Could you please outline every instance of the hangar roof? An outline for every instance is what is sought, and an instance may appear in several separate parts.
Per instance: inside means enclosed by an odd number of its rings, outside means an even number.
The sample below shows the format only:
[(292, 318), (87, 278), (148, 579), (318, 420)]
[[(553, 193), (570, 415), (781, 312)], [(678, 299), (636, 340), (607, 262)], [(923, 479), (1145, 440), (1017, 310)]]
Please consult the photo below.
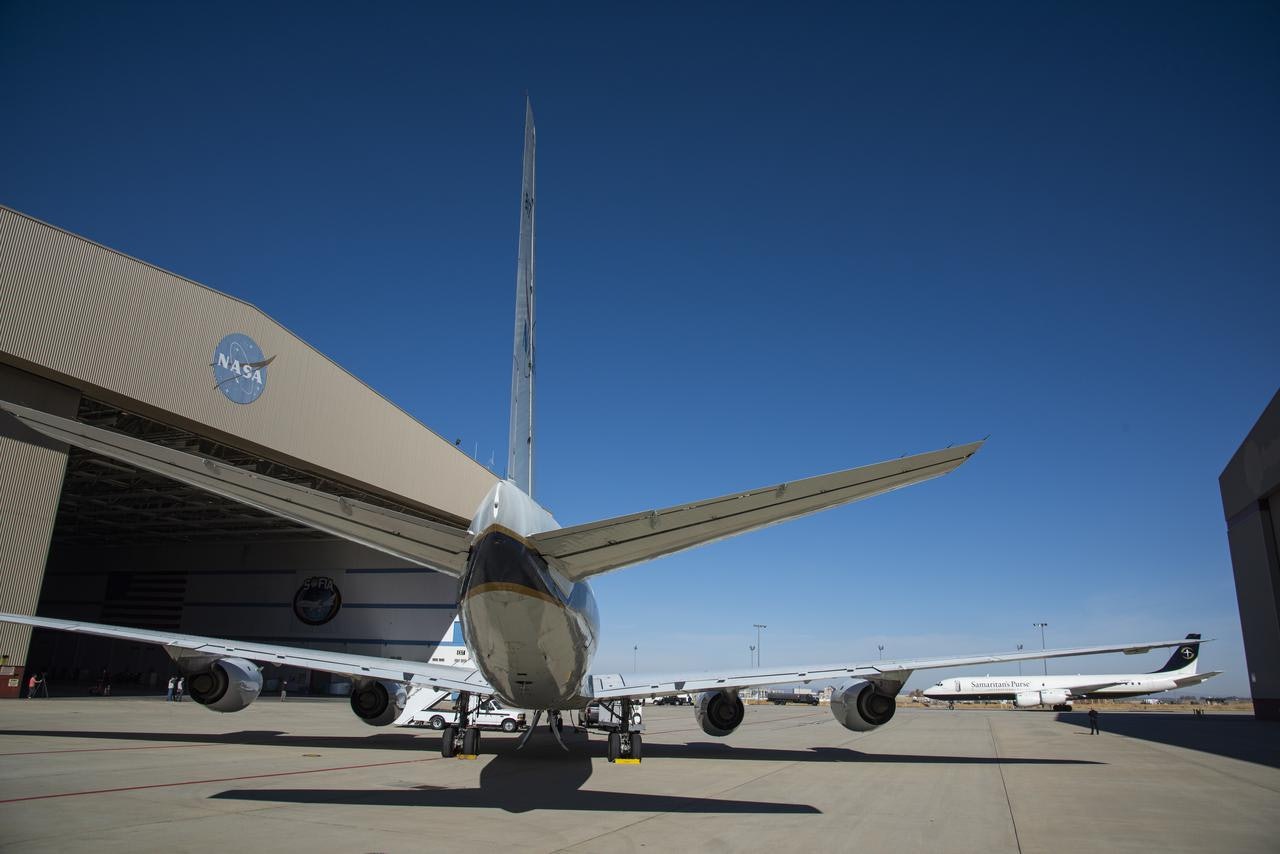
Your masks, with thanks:
[[(253, 457), (257, 464), (280, 465), (346, 486), (366, 496), (382, 496), (392, 505), (450, 521), (466, 521), (498, 477), (253, 306), (0, 205), (0, 361), (80, 390), (88, 399)], [(272, 361), (264, 370), (265, 388), (250, 404), (235, 403), (214, 382), (215, 347), (231, 332), (249, 336)], [(119, 353), (130, 353), (130, 366), (145, 365), (146, 370), (122, 369)]]

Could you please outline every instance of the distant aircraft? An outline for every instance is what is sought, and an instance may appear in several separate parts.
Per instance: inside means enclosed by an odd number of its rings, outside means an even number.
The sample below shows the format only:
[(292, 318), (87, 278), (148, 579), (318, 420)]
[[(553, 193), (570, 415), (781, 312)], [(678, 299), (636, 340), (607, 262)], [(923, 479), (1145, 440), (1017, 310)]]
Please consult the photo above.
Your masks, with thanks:
[(1012, 700), (1015, 706), (1022, 708), (1048, 705), (1059, 711), (1070, 711), (1072, 700), (1133, 697), (1193, 686), (1218, 675), (1223, 671), (1197, 673), (1200, 633), (1187, 634), (1184, 641), (1161, 669), (1150, 673), (1027, 677), (966, 676), (948, 678), (923, 691), (927, 698), (942, 700)]
[[(469, 717), (482, 698), (496, 697), (511, 707), (536, 710), (530, 734), (543, 710), (550, 713), (551, 732), (560, 741), (560, 712), (602, 702), (612, 708), (599, 727), (609, 732), (608, 759), (640, 760), (643, 726), (630, 707), (639, 699), (698, 693), (694, 713), (706, 734), (726, 737), (744, 721), (741, 688), (852, 679), (832, 694), (831, 711), (850, 730), (868, 732), (894, 717), (896, 695), (913, 670), (1113, 652), (1135, 653), (1180, 644), (1179, 640), (1022, 653), (841, 664), (835, 666), (732, 669), (639, 676), (591, 672), (599, 635), (598, 611), (588, 580), (593, 576), (948, 474), (970, 458), (983, 443), (977, 442), (834, 473), (566, 528), (533, 499), (534, 257), (534, 132), (531, 108), (527, 106), (507, 480), (494, 484), (466, 528), (454, 527), (303, 487), (111, 431), (2, 401), (0, 407), (29, 427), (59, 441), (151, 471), (458, 578), (460, 619), (474, 668), (289, 647), (22, 615), (0, 614), (1, 621), (162, 645), (185, 676), (188, 696), (220, 713), (239, 711), (256, 699), (262, 687), (261, 663), (307, 668), (352, 677), (351, 710), (369, 725), (390, 725), (405, 710), (407, 686), (458, 693), (459, 722), (443, 730), (442, 755), (476, 755), (481, 731)], [(808, 580), (807, 596), (822, 586), (817, 577)]]

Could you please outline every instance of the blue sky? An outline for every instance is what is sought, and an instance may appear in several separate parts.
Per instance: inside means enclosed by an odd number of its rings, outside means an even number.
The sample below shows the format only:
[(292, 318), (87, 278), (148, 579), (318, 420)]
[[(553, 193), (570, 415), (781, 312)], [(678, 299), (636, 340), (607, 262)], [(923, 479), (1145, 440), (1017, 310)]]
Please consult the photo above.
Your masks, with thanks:
[[(439, 433), (500, 462), (505, 451), (524, 90), (531, 92), (538, 123), (539, 497), (564, 525), (687, 501), (992, 436), (982, 453), (948, 478), (607, 576), (596, 585), (605, 628), (599, 668), (647, 670), (746, 662), (756, 623), (765, 623), (764, 663), (898, 656), (993, 651), (1040, 643), (1032, 622), (1047, 621), (1050, 646), (1181, 635), (1194, 629), (1218, 638), (1201, 660), (1225, 671), (1214, 693), (1248, 691), (1217, 476), (1280, 383), (1280, 158), (1280, 14), (1274, 4), (808, 4), (801, 13), (767, 5), (480, 7), (457, 13), (416, 5), (0, 3), (0, 202), (256, 304)], [(1051, 672), (1160, 666), (1152, 657), (1050, 664)]]

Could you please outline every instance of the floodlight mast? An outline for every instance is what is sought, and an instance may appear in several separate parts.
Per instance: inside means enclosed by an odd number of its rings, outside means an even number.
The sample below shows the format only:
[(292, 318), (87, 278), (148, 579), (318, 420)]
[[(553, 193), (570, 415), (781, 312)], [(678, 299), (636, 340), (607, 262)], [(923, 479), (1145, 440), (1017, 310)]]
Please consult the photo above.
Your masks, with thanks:
[[(1037, 622), (1032, 625), (1040, 629), (1042, 637), (1042, 651), (1045, 651), (1045, 629), (1049, 624), (1046, 622)], [(1044, 673), (1047, 677), (1047, 658), (1042, 659), (1044, 666)]]

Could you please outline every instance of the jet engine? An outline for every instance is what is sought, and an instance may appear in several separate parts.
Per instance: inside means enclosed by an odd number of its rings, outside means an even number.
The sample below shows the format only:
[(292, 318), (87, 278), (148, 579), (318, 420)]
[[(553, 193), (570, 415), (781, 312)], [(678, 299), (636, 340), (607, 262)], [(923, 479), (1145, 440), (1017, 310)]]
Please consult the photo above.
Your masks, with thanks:
[(724, 737), (732, 733), (742, 722), (745, 716), (744, 704), (736, 693), (724, 691), (700, 693), (695, 704), (695, 716), (704, 732), (711, 736)]
[(896, 703), (895, 696), (880, 690), (873, 682), (859, 681), (845, 687), (836, 689), (831, 696), (830, 709), (835, 718), (844, 728), (857, 732), (864, 732), (872, 730), (890, 721), (896, 712)]
[(354, 685), (350, 700), (352, 710), (361, 720), (372, 726), (385, 726), (395, 721), (404, 710), (407, 697), (405, 687), (400, 683), (382, 680), (359, 680)]
[(1066, 704), (1068, 700), (1068, 692), (1064, 690), (1054, 690), (1021, 692), (1015, 695), (1014, 703), (1016, 707), (1022, 708), (1043, 705), (1057, 706)]
[(225, 658), (210, 661), (198, 669), (184, 670), (185, 690), (192, 700), (212, 710), (225, 713), (239, 711), (245, 708), (258, 697), (264, 683), (259, 666), (245, 659)]

